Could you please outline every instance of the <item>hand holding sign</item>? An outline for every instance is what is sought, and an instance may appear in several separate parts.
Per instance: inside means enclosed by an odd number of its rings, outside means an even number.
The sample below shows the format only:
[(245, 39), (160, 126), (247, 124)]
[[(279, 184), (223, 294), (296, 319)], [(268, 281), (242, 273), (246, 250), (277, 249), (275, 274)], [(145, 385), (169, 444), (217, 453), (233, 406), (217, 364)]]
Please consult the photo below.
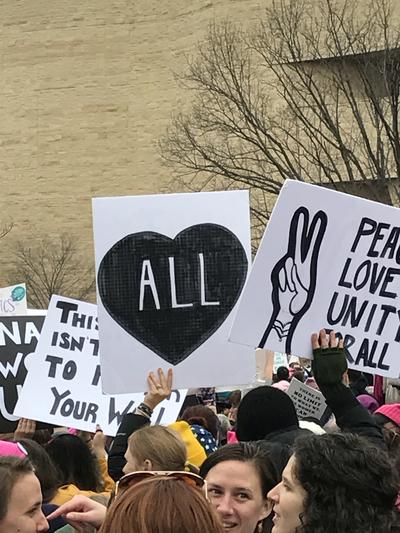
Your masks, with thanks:
[(32, 439), (36, 429), (36, 421), (31, 420), (29, 419), (21, 418), (18, 423), (18, 425), (14, 433), (14, 441), (18, 441), (22, 439)]
[(300, 206), (295, 212), (292, 219), (289, 232), (288, 251), (276, 264), (271, 273), (273, 310), (269, 323), (260, 342), (260, 347), (264, 347), (268, 338), (273, 331), (277, 334), (280, 341), (286, 338), (285, 353), (291, 353), (291, 343), (293, 335), (298, 323), (312, 303), (316, 285), (318, 255), (327, 224), (327, 218), (324, 212), (318, 211), (310, 221), (310, 215), (308, 209)]
[(154, 410), (156, 406), (171, 395), (172, 390), (172, 386), (173, 374), (172, 369), (169, 369), (167, 375), (164, 374), (163, 370), (159, 368), (157, 374), (158, 374), (157, 378), (153, 372), (150, 372), (147, 379), (148, 385), (148, 392), (145, 397), (143, 403), (145, 403), (150, 409)]
[(343, 349), (343, 339), (338, 338), (336, 334), (333, 330), (327, 331), (325, 329), (321, 329), (319, 333), (313, 333), (311, 337), (311, 341), (313, 350), (322, 349), (335, 348), (339, 348)]
[(318, 333), (313, 333), (311, 337), (314, 358), (312, 362), (312, 369), (316, 381), (319, 386), (336, 384), (342, 382), (343, 376), (347, 370), (347, 364), (345, 352), (343, 345), (343, 339), (339, 339), (333, 330), (328, 335), (324, 328)]
[(96, 456), (100, 459), (105, 457), (106, 455), (106, 436), (103, 432), (99, 426), (97, 426), (96, 431), (91, 442), (93, 452), (94, 452)]

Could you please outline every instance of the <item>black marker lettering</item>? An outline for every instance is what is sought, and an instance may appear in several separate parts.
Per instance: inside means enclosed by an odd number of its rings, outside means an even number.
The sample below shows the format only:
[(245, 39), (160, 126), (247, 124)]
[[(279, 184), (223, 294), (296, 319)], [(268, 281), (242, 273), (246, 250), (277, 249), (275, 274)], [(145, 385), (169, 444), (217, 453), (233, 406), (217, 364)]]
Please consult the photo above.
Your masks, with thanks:
[(91, 384), (94, 386), (96, 386), (99, 384), (101, 373), (100, 365), (97, 365), (96, 368), (94, 376)]
[(349, 349), (355, 342), (355, 337), (349, 334), (346, 334), (343, 341), (344, 345), (344, 348), (347, 360), (350, 364), (354, 363), (354, 359), (351, 354), (349, 350)]
[[(360, 264), (355, 273), (354, 278), (353, 284), (355, 289), (359, 290), (365, 286), (368, 281), (370, 274), (371, 264), (371, 260), (367, 260)], [(364, 270), (365, 272), (362, 271)]]
[(132, 409), (135, 403), (134, 401), (130, 401), (128, 405), (125, 408), (122, 413), (120, 411), (116, 410), (115, 399), (116, 398), (112, 397), (111, 396), (109, 406), (108, 421), (110, 425), (115, 420), (113, 419), (117, 419), (117, 425), (119, 426), (121, 423), (123, 417), (129, 413)]
[(347, 293), (344, 297), (343, 303), (341, 309), (335, 319), (333, 316), (333, 312), (335, 308), (336, 302), (338, 298), (339, 294), (338, 292), (334, 292), (328, 311), (327, 316), (327, 320), (330, 326), (331, 325), (335, 325), (339, 323), (341, 321), (344, 314), (346, 310), (349, 298), (349, 296)]
[(392, 229), (388, 239), (387, 240), (381, 254), (381, 258), (385, 258), (386, 253), (389, 252), (388, 257), (388, 259), (393, 259), (396, 249), (398, 245), (400, 233), (400, 228), (398, 227), (397, 227), (392, 228)]
[(94, 356), (98, 356), (99, 344), (99, 340), (97, 339), (91, 339), (90, 338), (89, 343), (93, 345), (93, 351), (92, 355)]
[(93, 403), (90, 403), (88, 407), (87, 412), (85, 416), (85, 421), (88, 421), (91, 416), (92, 418), (92, 423), (96, 423), (98, 407), (98, 405)]
[(377, 304), (373, 304), (371, 307), (364, 329), (365, 332), (368, 332), (369, 330), (377, 308)]
[(72, 380), (75, 376), (77, 372), (77, 366), (76, 364), (72, 359), (65, 364), (63, 371), (62, 376), (65, 380)]
[(86, 316), (87, 315), (83, 314), (74, 313), (73, 316), (72, 322), (72, 326), (84, 328), (85, 326)]
[(386, 230), (390, 228), (390, 224), (384, 223), (380, 222), (382, 223), (379, 223), (370, 247), (367, 254), (370, 257), (376, 257), (380, 256), (378, 251), (374, 249), (378, 241), (383, 240), (384, 236), (384, 235), (381, 230)]
[(339, 280), (338, 285), (347, 288), (351, 288), (352, 284), (349, 282), (345, 280), (349, 267), (351, 263), (351, 258), (347, 258), (345, 264), (345, 265)]
[(57, 364), (62, 364), (63, 360), (62, 358), (50, 355), (47, 355), (45, 361), (50, 363), (50, 367), (49, 371), (48, 376), (54, 378), (56, 375)]
[(359, 324), (364, 314), (369, 302), (366, 300), (364, 300), (360, 307), (357, 314), (357, 306), (358, 300), (356, 296), (353, 296), (348, 304), (348, 306), (343, 318), (341, 325), (345, 326), (350, 318), (350, 323), (351, 327), (357, 327)]
[(380, 296), (388, 298), (393, 298), (391, 299), (397, 298), (398, 294), (393, 292), (387, 292), (386, 290), (389, 283), (393, 282), (394, 278), (394, 276), (396, 276), (400, 274), (400, 269), (390, 268), (388, 268), (386, 274), (381, 290), (379, 294)]
[(61, 322), (65, 324), (66, 323), (68, 322), (69, 313), (78, 309), (78, 305), (76, 304), (70, 303), (65, 301), (59, 300), (56, 305), (57, 308), (62, 309)]
[(55, 398), (54, 403), (50, 411), (50, 414), (54, 415), (57, 411), (59, 405), (61, 401), (62, 400), (67, 397), (70, 393), (70, 391), (68, 390), (61, 394), (59, 394), (56, 388), (52, 386), (51, 390)]
[(381, 309), (383, 312), (380, 323), (379, 324), (376, 333), (377, 335), (381, 335), (382, 332), (386, 324), (387, 319), (390, 313), (396, 313), (396, 308), (392, 306), (387, 305), (383, 305), (382, 304)]
[(361, 221), (358, 230), (357, 234), (351, 249), (351, 253), (355, 251), (357, 247), (361, 237), (373, 234), (376, 228), (377, 223), (373, 220), (366, 217), (364, 217)]

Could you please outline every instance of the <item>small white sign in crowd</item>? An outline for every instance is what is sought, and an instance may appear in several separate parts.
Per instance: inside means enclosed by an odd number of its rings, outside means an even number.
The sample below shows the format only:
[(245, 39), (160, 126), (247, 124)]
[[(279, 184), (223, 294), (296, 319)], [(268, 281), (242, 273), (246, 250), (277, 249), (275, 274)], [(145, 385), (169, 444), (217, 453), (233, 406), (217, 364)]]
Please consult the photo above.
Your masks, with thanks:
[(0, 288), (0, 316), (6, 316), (27, 315), (27, 307), (26, 286), (24, 282), (20, 284), (14, 285), (2, 288)]
[(321, 392), (310, 387), (295, 378), (292, 378), (287, 393), (291, 398), (294, 404), (299, 419), (303, 419), (309, 417), (320, 420), (324, 413), (327, 406), (324, 398)]

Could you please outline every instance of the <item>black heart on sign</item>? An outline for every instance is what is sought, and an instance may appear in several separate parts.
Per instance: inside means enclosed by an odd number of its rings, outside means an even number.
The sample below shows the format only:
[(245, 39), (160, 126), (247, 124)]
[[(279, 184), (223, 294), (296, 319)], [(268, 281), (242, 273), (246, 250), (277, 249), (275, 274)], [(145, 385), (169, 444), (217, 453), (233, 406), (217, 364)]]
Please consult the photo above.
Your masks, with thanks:
[(129, 235), (117, 242), (102, 259), (98, 274), (98, 288), (103, 305), (115, 321), (130, 334), (165, 360), (174, 365), (185, 359), (220, 327), (234, 306), (241, 292), (246, 278), (248, 263), (244, 248), (236, 236), (226, 228), (215, 224), (200, 224), (185, 229), (173, 239), (155, 232), (142, 232)]

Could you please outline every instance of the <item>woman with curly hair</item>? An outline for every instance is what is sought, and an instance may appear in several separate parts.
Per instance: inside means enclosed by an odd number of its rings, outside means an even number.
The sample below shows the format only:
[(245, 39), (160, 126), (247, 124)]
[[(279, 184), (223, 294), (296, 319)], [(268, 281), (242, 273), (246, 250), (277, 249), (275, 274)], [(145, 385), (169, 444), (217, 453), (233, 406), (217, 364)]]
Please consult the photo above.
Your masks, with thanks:
[(353, 434), (340, 433), (306, 437), (297, 440), (294, 447), (294, 453), (282, 474), (282, 481), (269, 492), (268, 496), (274, 503), (273, 533), (394, 533), (400, 531), (399, 515), (395, 507), (399, 486), (397, 475), (387, 455), (366, 440)]

